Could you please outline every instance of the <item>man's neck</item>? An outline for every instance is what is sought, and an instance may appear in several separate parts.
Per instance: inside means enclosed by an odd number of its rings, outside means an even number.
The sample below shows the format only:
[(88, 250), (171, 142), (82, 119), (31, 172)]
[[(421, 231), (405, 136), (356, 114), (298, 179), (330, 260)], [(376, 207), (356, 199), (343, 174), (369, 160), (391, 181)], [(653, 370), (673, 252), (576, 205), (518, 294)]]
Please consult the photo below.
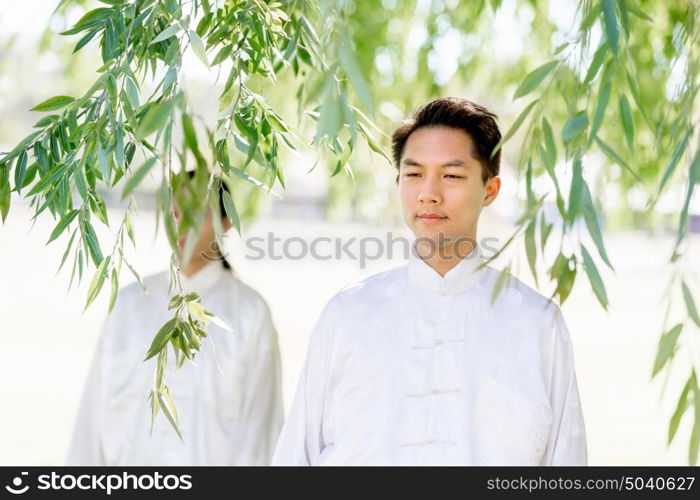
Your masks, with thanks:
[(190, 278), (194, 275), (200, 270), (208, 264), (212, 262), (208, 260), (201, 258), (192, 258), (186, 266), (181, 266), (181, 273), (188, 278)]
[(416, 248), (418, 254), (422, 260), (443, 277), (473, 251), (475, 238), (469, 238), (468, 241), (463, 241), (456, 245), (443, 247), (436, 250), (435, 247), (430, 248), (428, 245), (418, 245)]

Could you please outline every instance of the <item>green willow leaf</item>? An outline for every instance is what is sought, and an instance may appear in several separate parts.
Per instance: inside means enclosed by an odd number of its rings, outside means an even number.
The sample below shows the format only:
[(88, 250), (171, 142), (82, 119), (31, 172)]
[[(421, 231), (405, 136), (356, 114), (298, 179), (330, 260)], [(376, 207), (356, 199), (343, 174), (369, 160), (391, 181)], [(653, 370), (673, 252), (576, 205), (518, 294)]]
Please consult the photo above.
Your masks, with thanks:
[(553, 228), (554, 224), (552, 223), (547, 224), (545, 218), (544, 212), (542, 211), (540, 221), (540, 244), (543, 252), (545, 248), (550, 234)]
[(100, 141), (97, 146), (98, 159), (98, 163), (100, 170), (103, 179), (106, 184), (110, 184), (111, 178), (111, 172), (112, 170), (110, 165), (108, 165), (106, 152)]
[(46, 115), (41, 118), (34, 126), (34, 128), (43, 128), (54, 123), (55, 121), (59, 119), (59, 115), (55, 114), (49, 114), (51, 115)]
[(668, 181), (673, 174), (686, 148), (690, 138), (693, 132), (693, 128), (691, 126), (686, 132), (683, 139), (676, 147), (670, 161), (663, 174), (656, 193), (655, 198), (658, 198), (663, 191)]
[(134, 110), (138, 110), (140, 106), (139, 103), (139, 93), (136, 85), (130, 77), (125, 80), (125, 89), (127, 98), (129, 103)]
[(16, 162), (15, 169), (15, 190), (20, 194), (21, 189), (24, 185), (24, 181), (26, 173), (26, 169), (28, 160), (28, 156), (26, 151), (23, 151), (18, 157)]
[(505, 285), (509, 282), (511, 274), (510, 273), (510, 264), (501, 270), (495, 282), (490, 299), (490, 303), (493, 304), (496, 300), (500, 292)]
[(46, 244), (48, 245), (50, 243), (60, 236), (63, 232), (75, 218), (78, 214), (80, 210), (76, 209), (70, 212), (63, 217), (56, 226), (52, 232), (49, 239)]
[(124, 186), (122, 192), (121, 196), (121, 200), (123, 200), (133, 192), (150, 170), (156, 162), (158, 158), (152, 157), (145, 161), (133, 174), (127, 181)]
[(118, 168), (122, 169), (124, 167), (125, 157), (125, 153), (123, 135), (123, 124), (120, 119), (117, 128), (115, 132), (115, 147), (114, 152), (116, 163)]
[(663, 334), (659, 341), (659, 343), (652, 373), (652, 378), (657, 375), (667, 362), (673, 355), (677, 340), (683, 328), (683, 323), (677, 324), (667, 332)]
[(368, 128), (362, 123), (358, 121), (358, 128), (361, 134), (365, 139), (371, 151), (377, 153), (384, 158), (391, 165), (392, 161), (388, 154), (387, 154)]
[(490, 155), (490, 158), (493, 158), (507, 141), (514, 135), (537, 103), (539, 102), (539, 98), (533, 101), (522, 111), (508, 131), (497, 144), (494, 148)]
[(605, 82), (599, 92), (594, 113), (593, 121), (589, 133), (589, 137), (586, 145), (589, 147), (596, 136), (605, 116), (605, 111), (609, 101), (611, 90), (611, 86), (610, 82)]
[(586, 111), (582, 110), (577, 112), (568, 119), (563, 128), (562, 133), (562, 139), (565, 144), (569, 144), (581, 135), (585, 130), (588, 125), (588, 116)]
[(176, 316), (167, 321), (160, 329), (154, 338), (144, 360), (145, 361), (151, 358), (160, 352), (166, 345), (170, 339), (170, 338), (175, 332), (179, 320)]
[(150, 405), (151, 409), (150, 432), (152, 435), (155, 420), (160, 409), (160, 405), (158, 401), (157, 393), (155, 390), (151, 390), (148, 398)]
[(65, 263), (72, 247), (75, 237), (77, 233), (77, 229), (78, 228), (74, 229), (64, 253), (62, 257), (62, 259), (57, 271), (56, 276), (57, 276)]
[(608, 52), (609, 46), (607, 42), (603, 41), (595, 52), (588, 70), (583, 82), (583, 86), (587, 86), (594, 80), (597, 75)]
[(109, 255), (107, 258), (103, 259), (97, 268), (88, 289), (87, 295), (87, 299), (86, 304), (83, 311), (85, 311), (89, 306), (96, 298), (98, 296), (103, 284), (106, 277), (106, 269), (110, 260)]
[(694, 409), (694, 424), (692, 430), (691, 439), (689, 447), (689, 465), (696, 466), (698, 457), (698, 452), (700, 445), (700, 388), (695, 380), (694, 381), (693, 387), (694, 391), (693, 403)]
[(148, 111), (141, 120), (136, 131), (136, 136), (142, 140), (155, 131), (161, 129), (170, 117), (173, 106), (172, 100), (160, 103), (154, 104)]
[(7, 163), (0, 163), (0, 215), (4, 224), (8, 214), (11, 202), (11, 194), (9, 178), (9, 172), (10, 168)]
[(695, 191), (695, 186), (700, 180), (700, 148), (698, 148), (692, 161), (689, 169), (688, 184), (685, 199), (679, 219), (678, 235), (674, 251), (674, 254), (677, 250), (688, 229), (688, 216), (691, 199)]
[(688, 395), (693, 386), (694, 372), (689, 378), (684, 387), (678, 400), (677, 405), (669, 424), (668, 438), (667, 443), (670, 444), (673, 440), (675, 436), (682, 417), (688, 407)]
[(653, 23), (653, 19), (648, 15), (634, 6), (626, 2), (626, 6), (627, 10), (633, 14), (650, 23)]
[(111, 18), (114, 13), (112, 9), (104, 7), (99, 7), (88, 12), (70, 29), (59, 34), (64, 35), (70, 35), (96, 27), (104, 24), (107, 20)]
[(89, 194), (89, 202), (91, 210), (102, 223), (108, 226), (109, 225), (106, 205), (104, 200), (97, 192)]
[(237, 210), (233, 199), (228, 191), (224, 190), (223, 193), (223, 199), (225, 211), (227, 215), (231, 221), (233, 226), (240, 235), (240, 222)]
[(320, 115), (318, 120), (316, 133), (314, 137), (314, 143), (318, 143), (323, 137), (335, 138), (342, 125), (342, 119), (343, 113), (340, 100), (336, 94), (334, 78), (327, 78), (325, 86), (324, 97), (320, 110)]
[(36, 175), (38, 168), (38, 167), (37, 163), (34, 163), (28, 167), (25, 174), (22, 186), (20, 187), (24, 188), (28, 186), (34, 179)]
[(559, 253), (553, 264), (550, 268), (548, 274), (552, 280), (558, 280), (560, 276), (564, 273), (564, 271), (568, 265), (569, 260), (563, 253)]
[(574, 285), (577, 272), (577, 269), (574, 265), (573, 270), (569, 264), (572, 260), (566, 258), (565, 265), (557, 278), (557, 286), (554, 293), (560, 297), (560, 302), (563, 304), (569, 296)]
[(567, 48), (570, 44), (569, 42), (565, 42), (556, 47), (554, 51), (553, 50), (553, 55), (557, 55), (562, 52), (565, 48)]
[(177, 23), (166, 28), (157, 35), (149, 44), (150, 45), (160, 42), (169, 38), (173, 36), (179, 32), (181, 28)]
[(128, 236), (134, 246), (136, 246), (134, 228), (130, 210), (127, 210), (125, 216), (124, 221)]
[(71, 171), (75, 170), (77, 164), (70, 165), (68, 164), (58, 164), (49, 172), (38, 182), (31, 189), (26, 196), (29, 197), (41, 192), (45, 190), (49, 190), (56, 187), (55, 185), (59, 179), (66, 175), (69, 170)]
[(191, 47), (197, 56), (207, 68), (209, 68), (209, 64), (204, 44), (202, 40), (197, 33), (190, 29), (189, 34), (191, 43)]
[[(141, 277), (137, 271), (130, 265), (128, 261), (124, 260), (123, 261), (129, 270), (135, 278), (144, 292), (147, 292), (147, 289)], [(120, 254), (123, 258), (123, 254), (121, 252), (121, 248), (120, 250)]]
[(224, 46), (216, 55), (212, 61), (210, 66), (215, 66), (219, 64), (229, 57), (233, 50), (234, 46), (231, 44)]
[(180, 440), (184, 442), (179, 428), (178, 420), (174, 402), (171, 397), (168, 389), (166, 385), (163, 393), (158, 393), (157, 395), (160, 403), (160, 407), (163, 411), (171, 425), (176, 432)]
[(101, 263), (104, 262), (103, 257), (97, 237), (93, 227), (89, 221), (85, 221), (84, 226), (84, 237), (88, 247), (89, 252), (94, 264), (97, 266)]
[(79, 40), (74, 49), (73, 52), (74, 53), (78, 52), (80, 50), (91, 41), (98, 32), (100, 30), (92, 30), (85, 35)]
[(621, 95), (619, 99), (619, 110), (627, 144), (630, 151), (634, 151), (634, 123), (629, 103), (625, 95)]
[(584, 179), (582, 189), (582, 206), (585, 223), (592, 238), (601, 257), (610, 269), (614, 271), (614, 269), (607, 255), (596, 209), (594, 204), (587, 184)]
[(191, 117), (186, 113), (182, 113), (182, 123), (186, 146), (192, 151), (196, 158), (203, 158), (199, 150), (198, 145), (196, 132), (192, 122)]
[(68, 105), (72, 103), (75, 99), (69, 96), (54, 96), (44, 101), (33, 108), (31, 108), (31, 111), (51, 111), (63, 108)]
[(639, 181), (641, 181), (641, 179), (637, 173), (621, 158), (619, 154), (597, 136), (596, 135), (595, 141), (598, 145), (602, 152), (603, 152), (616, 163), (625, 169), (629, 172)]
[[(42, 129), (33, 133), (26, 137), (14, 148), (6, 155), (2, 158), (1, 162), (6, 163), (10, 161), (20, 154), (28, 149), (27, 147), (29, 144), (31, 142), (44, 132)], [(34, 148), (41, 147), (39, 140), (34, 143)]]
[(594, 262), (590, 254), (584, 245), (581, 243), (581, 248), (583, 259), (583, 265), (597, 299), (606, 311), (607, 310), (608, 304), (608, 300), (605, 288), (604, 283)]
[(111, 277), (111, 288), (110, 299), (108, 309), (108, 313), (111, 313), (116, 303), (118, 292), (118, 278), (117, 273), (115, 268), (113, 267)]
[(571, 226), (579, 214), (580, 203), (582, 196), (583, 182), (584, 184), (583, 175), (583, 168), (580, 156), (576, 156), (573, 161), (573, 170), (572, 179), (569, 196), (569, 208), (566, 217), (566, 222)]
[(371, 113), (374, 107), (372, 94), (362, 71), (361, 67), (356, 58), (351, 46), (351, 42), (348, 36), (344, 36), (339, 47), (339, 57), (343, 70), (347, 75), (355, 90), (365, 110), (367, 110)]
[(618, 20), (616, 14), (616, 0), (602, 0), (603, 19), (605, 30), (610, 47), (616, 58), (619, 54), (618, 40), (619, 38), (619, 31)]
[[(247, 173), (235, 167), (231, 166), (227, 170), (227, 171), (234, 174), (239, 177), (263, 189), (277, 198), (281, 200), (281, 196), (275, 191), (270, 188), (263, 182), (253, 177)], [(226, 179), (230, 183), (232, 183), (232, 178), (229, 176), (224, 174), (222, 177)]]
[(544, 158), (547, 166), (553, 171), (556, 164), (557, 156), (557, 148), (552, 129), (546, 117), (543, 117), (542, 122), (542, 129), (543, 131), (546, 149), (546, 158)]
[(533, 219), (528, 225), (525, 232), (525, 241), (526, 253), (530, 270), (537, 285), (538, 279), (536, 267), (537, 251), (535, 239), (536, 219)]
[(526, 95), (533, 91), (560, 62), (555, 60), (544, 64), (537, 68), (527, 75), (516, 90), (514, 94), (513, 100)]
[(696, 326), (700, 327), (700, 316), (699, 314), (691, 292), (686, 282), (684, 280), (682, 283), (682, 290), (685, 303), (688, 313), (691, 318)]
[(581, 30), (586, 31), (590, 29), (595, 22), (599, 18), (601, 11), (601, 6), (599, 2), (589, 3), (590, 8), (581, 22), (580, 27)]

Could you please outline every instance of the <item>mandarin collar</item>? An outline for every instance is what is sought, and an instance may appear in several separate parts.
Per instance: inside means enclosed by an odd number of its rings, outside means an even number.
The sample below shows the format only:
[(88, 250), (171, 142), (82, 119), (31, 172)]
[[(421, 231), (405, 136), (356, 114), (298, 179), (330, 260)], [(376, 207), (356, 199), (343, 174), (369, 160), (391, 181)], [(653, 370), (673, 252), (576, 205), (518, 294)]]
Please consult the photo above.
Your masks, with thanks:
[(476, 247), (454, 267), (447, 272), (444, 277), (427, 264), (418, 254), (414, 243), (411, 248), (407, 269), (408, 278), (413, 282), (439, 295), (457, 294), (470, 288), (476, 284), (482, 276), (485, 270), (483, 257), (478, 246)]
[(211, 261), (193, 275), (188, 277), (181, 273), (180, 281), (183, 289), (186, 293), (190, 291), (200, 294), (212, 288), (221, 277), (227, 271), (219, 261)]

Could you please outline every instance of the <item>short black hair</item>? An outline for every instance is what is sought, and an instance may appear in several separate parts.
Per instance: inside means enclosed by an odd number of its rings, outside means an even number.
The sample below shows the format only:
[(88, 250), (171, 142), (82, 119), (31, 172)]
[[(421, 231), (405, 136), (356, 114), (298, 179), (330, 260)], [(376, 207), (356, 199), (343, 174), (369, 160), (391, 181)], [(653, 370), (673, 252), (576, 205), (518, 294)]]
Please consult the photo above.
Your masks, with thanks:
[(409, 118), (392, 133), (392, 150), (393, 158), (396, 168), (400, 169), (400, 162), (408, 137), (418, 129), (428, 127), (447, 127), (462, 130), (469, 135), (474, 145), (473, 156), (482, 164), (482, 179), (485, 184), (489, 178), (499, 175), (500, 167), (500, 150), (491, 158), (491, 153), (501, 139), (501, 134), (496, 121), (497, 116), (484, 107), (466, 99), (454, 97), (446, 97), (433, 100), (415, 110)]

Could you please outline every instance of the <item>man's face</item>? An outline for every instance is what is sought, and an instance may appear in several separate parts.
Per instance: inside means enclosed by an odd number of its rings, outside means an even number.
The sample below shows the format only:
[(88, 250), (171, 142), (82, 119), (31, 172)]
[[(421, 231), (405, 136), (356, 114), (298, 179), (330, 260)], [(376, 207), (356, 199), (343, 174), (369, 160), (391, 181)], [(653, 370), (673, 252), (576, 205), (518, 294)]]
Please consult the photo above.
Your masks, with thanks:
[[(211, 211), (207, 207), (207, 214), (203, 224), (199, 238), (191, 255), (191, 260), (206, 258), (210, 260), (217, 258), (215, 232), (212, 221)], [(187, 239), (187, 232), (179, 237), (178, 245), (181, 256), (184, 251)], [(176, 201), (173, 204), (174, 215), (179, 224), (182, 217), (181, 211)]]
[(405, 221), (418, 240), (430, 239), (441, 247), (453, 246), (458, 238), (475, 240), (478, 221), (481, 210), (496, 198), (500, 185), (500, 178), (492, 177), (484, 185), (480, 162), (472, 156), (473, 146), (471, 137), (463, 130), (444, 127), (423, 127), (411, 133), (406, 142), (400, 164), (399, 174), (397, 179)]

